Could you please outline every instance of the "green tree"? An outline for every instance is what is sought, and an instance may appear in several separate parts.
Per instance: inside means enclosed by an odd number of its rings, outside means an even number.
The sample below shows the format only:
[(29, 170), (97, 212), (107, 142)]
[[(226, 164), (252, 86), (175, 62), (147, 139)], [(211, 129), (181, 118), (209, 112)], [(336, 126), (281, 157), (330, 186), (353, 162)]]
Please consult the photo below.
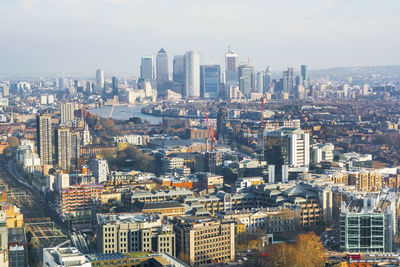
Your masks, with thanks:
[(19, 138), (14, 136), (9, 136), (7, 140), (11, 148), (15, 148), (15, 147), (19, 146)]
[(302, 267), (306, 266), (315, 267), (323, 267), (326, 260), (326, 251), (318, 236), (313, 232), (307, 232), (309, 233), (299, 235), (296, 240), (294, 244), (281, 243), (273, 245), (269, 245), (266, 249), (266, 253), (267, 255), (263, 266), (274, 266), (281, 267), (285, 266), (292, 267)]

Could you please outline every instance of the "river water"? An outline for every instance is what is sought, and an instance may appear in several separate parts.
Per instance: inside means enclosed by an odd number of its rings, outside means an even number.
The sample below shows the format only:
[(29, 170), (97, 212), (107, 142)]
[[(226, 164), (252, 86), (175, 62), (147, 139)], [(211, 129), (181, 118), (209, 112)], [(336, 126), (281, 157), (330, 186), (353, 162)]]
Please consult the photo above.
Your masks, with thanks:
[[(143, 120), (146, 120), (150, 122), (150, 124), (159, 124), (162, 120), (162, 118), (157, 116), (149, 115), (141, 113), (141, 109), (147, 105), (143, 104), (135, 104), (137, 105), (130, 106), (126, 105), (120, 106), (115, 106), (113, 112), (112, 117), (113, 119), (122, 120), (128, 120), (132, 117), (139, 117)], [(98, 108), (94, 108), (87, 110), (95, 114), (99, 114), (99, 116), (104, 118), (108, 118), (112, 107), (110, 106), (104, 106), (106, 107)]]

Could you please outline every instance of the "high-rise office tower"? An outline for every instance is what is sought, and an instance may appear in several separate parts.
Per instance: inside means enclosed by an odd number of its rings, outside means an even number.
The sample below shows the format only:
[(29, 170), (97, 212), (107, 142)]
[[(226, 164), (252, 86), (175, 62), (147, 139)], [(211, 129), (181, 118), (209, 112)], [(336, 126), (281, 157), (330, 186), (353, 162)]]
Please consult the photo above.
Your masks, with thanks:
[(59, 128), (56, 133), (56, 148), (57, 160), (59, 167), (65, 171), (70, 171), (71, 167), (80, 156), (80, 136), (79, 132), (75, 132), (68, 128)]
[(92, 92), (93, 87), (92, 82), (88, 81), (86, 82), (86, 86), (85, 90), (87, 95), (90, 95)]
[(191, 50), (186, 52), (185, 57), (185, 96), (188, 97), (200, 97), (200, 55), (199, 51)]
[(225, 55), (225, 72), (226, 88), (228, 88), (231, 86), (236, 86), (238, 82), (238, 65), (237, 61), (238, 55), (231, 50), (229, 50)]
[(58, 87), (61, 88), (65, 88), (66, 86), (66, 82), (64, 78), (58, 78)]
[(304, 87), (307, 88), (308, 88), (310, 84), (310, 80), (309, 75), (308, 66), (306, 65), (301, 65), (301, 75), (303, 82)]
[(180, 88), (180, 92), (178, 93), (184, 94), (185, 78), (185, 59), (184, 55), (175, 55), (173, 61), (173, 82), (179, 86)]
[(302, 87), (303, 83), (303, 79), (302, 76), (296, 76), (295, 79), (295, 85), (297, 86), (301, 85)]
[(53, 159), (52, 136), (52, 129), (51, 116), (49, 115), (38, 115), (37, 118), (37, 147), (38, 153), (40, 157), (41, 163), (43, 165), (48, 165), (52, 164)]
[(98, 69), (96, 72), (96, 89), (97, 93), (99, 93), (103, 92), (104, 88), (104, 70), (102, 69)]
[(270, 90), (270, 86), (272, 81), (272, 76), (271, 72), (272, 70), (271, 66), (267, 66), (264, 78), (264, 93), (272, 91)]
[(256, 92), (259, 93), (263, 93), (264, 89), (265, 72), (262, 71), (257, 73), (257, 83), (256, 88), (257, 88)]
[(166, 51), (162, 48), (161, 48), (157, 54), (156, 61), (156, 67), (157, 87), (158, 95), (164, 95), (165, 87), (169, 80), (168, 63), (168, 56)]
[(218, 98), (219, 94), (220, 78), (220, 66), (218, 65), (201, 65), (200, 68), (200, 96), (204, 98), (211, 98), (215, 99)]
[(77, 108), (77, 104), (72, 102), (63, 102), (60, 107), (61, 111), (61, 123), (67, 123), (73, 121), (75, 117), (74, 116), (74, 112)]
[(140, 73), (140, 78), (144, 80), (151, 80), (154, 78), (153, 67), (153, 56), (142, 56), (141, 60)]
[(117, 77), (112, 77), (112, 96), (118, 96), (119, 92), (119, 82)]
[(229, 117), (228, 112), (226, 108), (220, 108), (218, 109), (217, 118), (217, 124), (216, 139), (220, 141), (225, 138), (225, 137), (227, 134), (227, 125), (229, 122)]
[(310, 161), (310, 138), (309, 134), (300, 129), (296, 128), (289, 128), (283, 127), (276, 131), (272, 131), (264, 132), (264, 158), (269, 164), (273, 164), (278, 166), (287, 165), (291, 167), (309, 167)]
[(240, 65), (238, 69), (239, 79), (239, 89), (246, 97), (250, 97), (251, 93), (253, 89), (252, 85), (253, 73), (253, 69), (251, 66), (245, 65)]
[(292, 68), (288, 68), (288, 70), (283, 72), (282, 83), (282, 91), (286, 93), (293, 94), (294, 94), (295, 90), (295, 82), (294, 69)]
[(69, 171), (70, 169), (72, 157), (72, 145), (71, 130), (68, 128), (61, 128), (57, 130), (57, 144), (56, 142), (57, 148), (57, 156), (59, 167), (65, 171)]

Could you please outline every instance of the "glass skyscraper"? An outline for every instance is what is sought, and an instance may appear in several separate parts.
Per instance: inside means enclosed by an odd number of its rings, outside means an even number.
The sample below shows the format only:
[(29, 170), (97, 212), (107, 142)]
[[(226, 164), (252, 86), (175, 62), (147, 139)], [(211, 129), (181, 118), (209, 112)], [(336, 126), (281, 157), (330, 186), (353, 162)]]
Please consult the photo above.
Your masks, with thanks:
[(119, 83), (118, 78), (116, 77), (112, 77), (112, 95), (114, 96), (118, 96), (119, 92), (119, 87), (118, 89)]
[[(101, 93), (103, 91), (104, 87), (104, 70), (102, 69), (98, 69), (96, 72), (96, 87), (97, 93)], [(60, 86), (61, 88), (61, 85)]]
[(151, 80), (154, 78), (153, 73), (153, 56), (142, 56), (141, 60), (140, 73), (140, 78), (144, 80)]
[(217, 98), (219, 94), (220, 78), (220, 66), (218, 65), (201, 65), (200, 68), (200, 96), (203, 98)]
[(306, 65), (301, 65), (301, 75), (304, 87), (307, 88), (308, 88), (310, 83), (310, 79), (309, 75), (308, 66)]
[(192, 51), (187, 51), (185, 55), (185, 96), (188, 97), (200, 97), (200, 54), (198, 51), (190, 50)]
[(166, 51), (162, 48), (161, 48), (157, 54), (156, 61), (156, 71), (157, 87), (158, 95), (163, 95), (164, 93), (166, 83), (169, 81), (168, 62), (168, 56)]
[(238, 82), (238, 69), (237, 71), (238, 66), (237, 61), (238, 55), (232, 51), (230, 49), (225, 55), (225, 73), (226, 87), (228, 88), (231, 86), (236, 86)]
[(250, 97), (251, 93), (253, 89), (252, 85), (253, 83), (253, 68), (250, 66), (244, 65), (240, 65), (239, 68), (239, 89), (246, 97)]

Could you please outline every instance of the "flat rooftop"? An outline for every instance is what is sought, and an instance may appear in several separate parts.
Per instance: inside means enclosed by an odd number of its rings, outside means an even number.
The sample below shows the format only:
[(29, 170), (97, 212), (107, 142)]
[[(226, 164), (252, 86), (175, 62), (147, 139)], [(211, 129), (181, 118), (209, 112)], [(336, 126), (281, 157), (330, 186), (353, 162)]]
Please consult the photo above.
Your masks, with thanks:
[(97, 220), (98, 224), (117, 223), (133, 223), (150, 222), (154, 222), (160, 219), (161, 218), (157, 215), (140, 213), (119, 213), (115, 214), (97, 214)]

